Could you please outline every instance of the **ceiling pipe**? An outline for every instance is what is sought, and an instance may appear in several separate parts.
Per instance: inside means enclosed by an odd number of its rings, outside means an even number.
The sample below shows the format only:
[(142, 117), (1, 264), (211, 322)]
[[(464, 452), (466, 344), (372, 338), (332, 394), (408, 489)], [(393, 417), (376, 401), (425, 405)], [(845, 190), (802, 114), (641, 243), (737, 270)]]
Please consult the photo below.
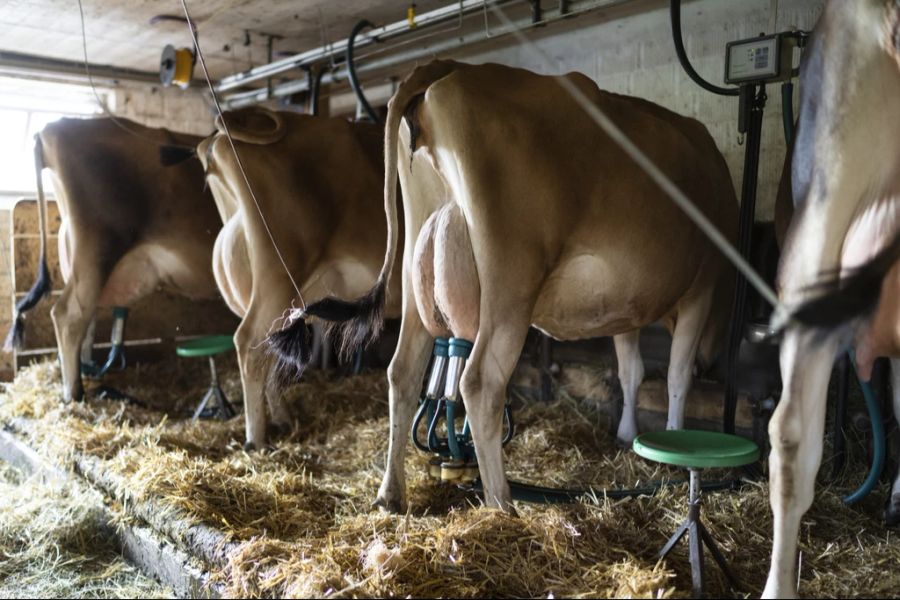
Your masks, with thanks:
[[(22, 76), (64, 76), (72, 80), (87, 81), (87, 77), (84, 62), (49, 58), (15, 52), (0, 51), (0, 74), (6, 74)], [(159, 84), (159, 71), (149, 72), (126, 68), (114, 67), (107, 65), (90, 64), (90, 72), (95, 80), (129, 81)]]
[[(253, 82), (267, 79), (275, 75), (323, 61), (345, 56), (349, 40), (345, 39), (340, 41), (300, 53), (295, 55), (222, 78), (214, 88), (218, 94), (241, 87)], [(461, 14), (465, 15), (485, 9), (485, 0), (463, 0), (416, 16), (416, 28), (411, 28), (407, 18), (375, 29), (365, 34), (360, 34), (354, 45), (357, 50), (377, 42), (384, 42), (399, 36), (458, 19)], [(492, 4), (499, 5), (508, 3), (514, 0), (486, 0)]]
[[(404, 51), (377, 59), (372, 59), (355, 65), (356, 74), (361, 75), (389, 69), (423, 59), (429, 59), (441, 54), (460, 50), (466, 47), (510, 34), (516, 29), (531, 29), (599, 9), (627, 3), (633, 0), (569, 0), (560, 7), (544, 8), (541, 21), (534, 23), (531, 14), (513, 22), (513, 26), (501, 26), (493, 27), (489, 30), (481, 28), (465, 34), (460, 34), (428, 46)], [(234, 109), (266, 101), (268, 90), (262, 89), (240, 92), (225, 96), (222, 100), (228, 109)], [(305, 92), (309, 89), (309, 81), (304, 78), (275, 86), (271, 92), (273, 98)], [(348, 81), (348, 70), (346, 64), (325, 74), (321, 78), (321, 85)], [(484, 10), (484, 0), (477, 0), (479, 10)], [(367, 38), (360, 34), (356, 47)], [(334, 45), (346, 48), (346, 40)]]

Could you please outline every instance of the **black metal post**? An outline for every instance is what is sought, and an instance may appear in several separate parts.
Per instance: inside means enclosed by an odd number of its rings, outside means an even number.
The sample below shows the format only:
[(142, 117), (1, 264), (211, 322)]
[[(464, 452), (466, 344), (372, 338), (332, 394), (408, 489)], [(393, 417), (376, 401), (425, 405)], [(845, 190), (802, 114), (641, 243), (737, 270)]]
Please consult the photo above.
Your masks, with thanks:
[(540, 367), (541, 395), (542, 402), (551, 402), (553, 398), (551, 366), (552, 366), (552, 343), (550, 337), (544, 334), (540, 334), (540, 347), (539, 351), (540, 357), (539, 363)]
[[(764, 109), (767, 98), (764, 85), (759, 86), (752, 84), (742, 87), (741, 93), (739, 129), (742, 133), (746, 130), (744, 169), (740, 213), (738, 249), (743, 258), (749, 258), (752, 239), (758, 181), (758, 171)], [(736, 378), (740, 348), (743, 339), (746, 317), (747, 280), (739, 271), (736, 275), (736, 281), (726, 355), (727, 367), (723, 428), (726, 433), (734, 433), (735, 427), (737, 396)]]

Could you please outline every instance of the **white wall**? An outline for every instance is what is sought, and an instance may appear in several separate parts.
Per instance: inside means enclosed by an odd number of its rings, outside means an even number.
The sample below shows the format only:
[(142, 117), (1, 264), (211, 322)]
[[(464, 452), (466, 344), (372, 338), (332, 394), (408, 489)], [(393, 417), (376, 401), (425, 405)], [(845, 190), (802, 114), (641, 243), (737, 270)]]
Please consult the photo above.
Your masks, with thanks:
[[(504, 47), (460, 55), (460, 59), (470, 62), (500, 62), (544, 73), (579, 71), (593, 78), (602, 89), (647, 98), (682, 114), (697, 118), (707, 126), (727, 160), (739, 198), (743, 170), (744, 148), (737, 143), (737, 98), (717, 96), (703, 90), (687, 77), (677, 60), (673, 46), (667, 0), (641, 0), (613, 9), (581, 16), (564, 25), (556, 24), (530, 37), (556, 62), (552, 69), (546, 68), (543, 61), (526, 48), (504, 41)], [(683, 3), (682, 26), (686, 49), (696, 69), (710, 82), (723, 86), (725, 45), (729, 41), (751, 37), (763, 32), (770, 33), (771, 0), (697, 0)], [(768, 87), (769, 100), (765, 112), (757, 205), (757, 219), (771, 219), (785, 152), (782, 124), (780, 85)], [(797, 27), (809, 31), (814, 25), (825, 0), (781, 0), (778, 4), (775, 32)]]

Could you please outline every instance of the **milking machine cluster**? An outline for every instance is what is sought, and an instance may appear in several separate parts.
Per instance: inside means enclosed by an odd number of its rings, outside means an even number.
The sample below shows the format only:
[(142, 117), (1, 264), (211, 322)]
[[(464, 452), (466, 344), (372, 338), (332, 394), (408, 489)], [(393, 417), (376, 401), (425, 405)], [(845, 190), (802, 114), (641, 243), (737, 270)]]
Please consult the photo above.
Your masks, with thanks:
[(108, 370), (118, 363), (117, 368), (120, 370), (125, 368), (126, 364), (126, 359), (124, 353), (124, 332), (128, 314), (128, 308), (124, 307), (115, 307), (113, 310), (113, 322), (111, 336), (111, 346), (106, 360), (102, 365), (98, 365), (91, 360), (89, 356), (82, 356), (81, 371), (84, 376), (92, 378), (99, 378), (108, 372)]
[[(420, 450), (434, 455), (429, 464), (429, 476), (442, 481), (467, 484), (475, 481), (479, 474), (468, 418), (464, 418), (462, 428), (457, 428), (458, 418), (461, 413), (460, 379), (473, 345), (470, 341), (459, 338), (436, 338), (425, 391), (414, 419), (411, 434), (414, 445)], [(505, 431), (502, 443), (507, 444), (514, 436), (514, 426), (508, 402), (504, 409)], [(425, 438), (421, 437), (422, 423), (425, 423)], [(444, 425), (443, 432), (440, 427), (442, 420)]]

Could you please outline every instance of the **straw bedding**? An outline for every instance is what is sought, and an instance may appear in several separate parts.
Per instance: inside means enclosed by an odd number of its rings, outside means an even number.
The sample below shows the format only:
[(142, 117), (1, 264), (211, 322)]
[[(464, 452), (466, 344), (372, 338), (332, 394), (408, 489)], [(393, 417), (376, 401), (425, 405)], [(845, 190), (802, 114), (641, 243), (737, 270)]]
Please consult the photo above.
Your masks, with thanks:
[(141, 574), (118, 554), (111, 533), (98, 528), (95, 508), (100, 499), (95, 491), (73, 486), (51, 490), (35, 478), (24, 478), (20, 472), (0, 462), (0, 598), (127, 598), (131, 597), (160, 598), (171, 597), (171, 591)]
[[(21, 425), (27, 417), (29, 442), (63, 466), (71, 466), (78, 457), (98, 458), (118, 482), (109, 499), (129, 512), (143, 501), (156, 500), (179, 518), (213, 527), (223, 534), (221, 557), (209, 567), (229, 596), (419, 597), (529, 596), (682, 597), (690, 594), (690, 568), (683, 547), (662, 564), (655, 554), (686, 513), (685, 486), (667, 487), (654, 497), (613, 501), (601, 497), (578, 504), (552, 507), (518, 504), (518, 518), (479, 506), (477, 497), (452, 487), (436, 485), (425, 476), (426, 457), (411, 449), (407, 463), (410, 511), (405, 515), (390, 515), (370, 509), (383, 471), (388, 427), (385, 377), (382, 371), (346, 378), (314, 371), (286, 393), (297, 415), (294, 429), (267, 450), (248, 454), (243, 449), (243, 419), (192, 424), (184, 418), (205, 387), (206, 376), (198, 360), (128, 370), (110, 382), (149, 403), (151, 409), (97, 400), (65, 407), (57, 403), (58, 372), (54, 364), (40, 364), (25, 369), (0, 399), (0, 419)], [(515, 399), (518, 434), (505, 451), (510, 477), (544, 485), (630, 486), (684, 475), (616, 449), (596, 402), (582, 399), (588, 386), (583, 372), (572, 387), (561, 386), (558, 401), (548, 406)], [(839, 497), (862, 479), (863, 469), (854, 455), (845, 480), (822, 486), (801, 530), (801, 594), (832, 597), (897, 595), (900, 582), (893, 574), (900, 561), (900, 546), (879, 521), (884, 488), (856, 508), (844, 508)], [(744, 594), (759, 594), (764, 583), (770, 549), (771, 524), (766, 483), (753, 481), (738, 491), (705, 495), (705, 521), (745, 584)], [(734, 595), (709, 561), (707, 582), (711, 595)], [(221, 368), (231, 398), (239, 398), (239, 384), (233, 364)], [(606, 387), (606, 373), (598, 370), (595, 382)], [(706, 477), (735, 476), (721, 471)]]

